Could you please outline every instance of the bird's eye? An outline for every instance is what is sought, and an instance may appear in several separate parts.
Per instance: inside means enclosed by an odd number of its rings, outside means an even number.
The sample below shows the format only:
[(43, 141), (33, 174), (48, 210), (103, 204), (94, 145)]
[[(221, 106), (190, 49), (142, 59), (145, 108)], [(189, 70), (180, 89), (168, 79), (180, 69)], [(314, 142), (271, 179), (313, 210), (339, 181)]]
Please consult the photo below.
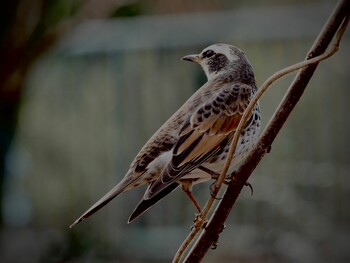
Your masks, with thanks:
[(202, 56), (204, 57), (202, 58), (208, 58), (214, 55), (216, 53), (214, 51), (209, 49), (210, 50), (205, 51)]

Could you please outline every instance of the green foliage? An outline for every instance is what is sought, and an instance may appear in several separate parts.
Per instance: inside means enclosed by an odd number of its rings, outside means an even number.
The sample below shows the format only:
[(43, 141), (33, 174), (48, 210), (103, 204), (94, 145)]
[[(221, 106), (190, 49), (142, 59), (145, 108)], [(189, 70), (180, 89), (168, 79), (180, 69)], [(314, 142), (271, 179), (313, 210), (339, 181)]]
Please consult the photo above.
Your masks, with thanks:
[(56, 25), (64, 19), (65, 19), (73, 15), (78, 5), (77, 1), (63, 0), (56, 0), (52, 1), (45, 1), (43, 7), (43, 11), (42, 15), (43, 17), (42, 22), (43, 20), (43, 27), (48, 28)]
[(112, 17), (132, 17), (141, 15), (142, 13), (141, 7), (139, 2), (136, 2), (131, 4), (123, 6), (117, 9), (112, 15)]

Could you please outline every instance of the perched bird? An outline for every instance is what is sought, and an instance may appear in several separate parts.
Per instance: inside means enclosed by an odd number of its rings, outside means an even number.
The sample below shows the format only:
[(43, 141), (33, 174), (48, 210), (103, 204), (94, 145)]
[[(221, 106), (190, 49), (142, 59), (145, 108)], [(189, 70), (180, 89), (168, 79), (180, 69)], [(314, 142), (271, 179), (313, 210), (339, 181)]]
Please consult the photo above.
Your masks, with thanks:
[[(142, 148), (131, 164), (129, 170), (123, 179), (110, 191), (73, 223), (71, 227), (90, 216), (109, 202), (118, 195), (142, 185), (149, 185), (142, 199), (130, 217), (129, 223), (171, 192), (181, 185), (183, 189), (191, 199), (199, 212), (200, 208), (191, 191), (194, 184), (204, 182), (213, 178), (222, 171), (231, 142), (244, 111), (257, 90), (255, 79), (252, 67), (242, 51), (236, 47), (225, 44), (215, 44), (205, 48), (199, 55), (188, 55), (181, 59), (188, 61), (195, 62), (201, 65), (207, 77), (208, 81), (189, 98), (155, 133)], [(241, 133), (237, 147), (228, 172), (233, 172), (237, 164), (245, 158), (257, 140), (260, 129), (260, 106), (256, 104), (248, 122)]]

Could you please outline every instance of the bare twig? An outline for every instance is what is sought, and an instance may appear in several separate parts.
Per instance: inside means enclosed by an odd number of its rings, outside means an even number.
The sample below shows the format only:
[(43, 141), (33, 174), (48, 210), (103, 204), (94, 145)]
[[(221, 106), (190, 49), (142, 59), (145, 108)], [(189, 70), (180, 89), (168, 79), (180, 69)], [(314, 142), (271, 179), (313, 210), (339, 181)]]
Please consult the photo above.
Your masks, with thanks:
[[(276, 73), (267, 80), (265, 82), (259, 90), (249, 105), (244, 114), (237, 129), (237, 131), (231, 144), (230, 151), (226, 160), (225, 166), (213, 189), (214, 195), (218, 193), (226, 174), (238, 142), (240, 132), (249, 118), (252, 110), (258, 100), (271, 85), (274, 82), (283, 76), (301, 68), (313, 66), (315, 70), (318, 63), (323, 60), (333, 55), (338, 49), (339, 43), (346, 28), (349, 16), (347, 13), (340, 14), (341, 7), (346, 8), (347, 2), (342, 0), (324, 28), (314, 46), (308, 56), (309, 60), (298, 63), (282, 70)], [(235, 183), (230, 185), (225, 194), (225, 197), (230, 196), (231, 201), (233, 200), (231, 207), (224, 207), (226, 213), (222, 221), (216, 224), (215, 231), (211, 231), (209, 228), (213, 220), (211, 220), (209, 225), (203, 233), (200, 240), (204, 240), (204, 235), (211, 237), (205, 239), (206, 246), (203, 251), (203, 246), (197, 242), (195, 246), (185, 261), (188, 262), (196, 262), (203, 257), (210, 246), (217, 237), (222, 226), (243, 186), (250, 174), (271, 144), (273, 140), (284, 123), (293, 107), (291, 107), (289, 112), (281, 124), (278, 130), (274, 130), (275, 134), (270, 144), (260, 144), (263, 142), (260, 140), (256, 148), (261, 151), (253, 151), (250, 156), (260, 154), (256, 159), (256, 163), (251, 171), (241, 179), (239, 175), (239, 171), (237, 171)], [(183, 243), (174, 258), (173, 262), (180, 262), (182, 256), (191, 242), (192, 242), (202, 228), (206, 220), (207, 216), (214, 201), (214, 198), (210, 197), (202, 213), (198, 217), (200, 220), (195, 221), (195, 226), (189, 235)], [(334, 43), (329, 51), (323, 54), (338, 28), (344, 19), (341, 28), (338, 32)], [(316, 50), (321, 50), (317, 43), (323, 40), (325, 46), (321, 52)], [(248, 158), (242, 166), (249, 166), (249, 160), (253, 158)], [(219, 213), (222, 201), (212, 218)], [(339, 20), (337, 26), (333, 25), (335, 22), (334, 16)], [(283, 110), (283, 102), (276, 112)], [(270, 121), (265, 131), (270, 127), (273, 121)], [(324, 40), (328, 32), (328, 43)], [(288, 92), (290, 93), (294, 85), (292, 85)], [(236, 189), (229, 191), (231, 186)], [(309, 80), (312, 76), (313, 71), (309, 77)], [(304, 88), (307, 86), (306, 80)], [(238, 169), (244, 171), (246, 169)], [(316, 55), (317, 57), (311, 58)], [(287, 95), (284, 99), (285, 102)], [(293, 104), (295, 105), (298, 100)]]

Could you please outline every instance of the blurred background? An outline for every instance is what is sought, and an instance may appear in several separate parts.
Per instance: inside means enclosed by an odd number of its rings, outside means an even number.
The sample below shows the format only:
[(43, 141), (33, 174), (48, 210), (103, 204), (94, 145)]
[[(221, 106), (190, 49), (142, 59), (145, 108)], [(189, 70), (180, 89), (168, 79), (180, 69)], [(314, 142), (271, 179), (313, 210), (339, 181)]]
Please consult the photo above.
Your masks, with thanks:
[[(144, 187), (120, 196), (89, 220), (70, 230), (69, 225), (122, 178), (134, 156), (153, 133), (188, 97), (207, 80), (199, 65), (180, 61), (182, 56), (199, 52), (208, 45), (220, 42), (233, 44), (244, 50), (254, 68), (258, 85), (279, 69), (303, 60), (337, 2), (333, 0), (241, 1), (103, 0), (32, 0), (5, 0), (1, 10), (0, 55), (0, 262), (18, 263), (23, 262), (169, 262), (190, 230), (195, 211), (188, 199), (180, 190), (173, 193), (132, 224), (126, 225), (128, 217), (143, 194)], [(349, 102), (350, 35), (347, 31), (336, 55), (320, 64), (304, 95), (273, 144), (271, 153), (265, 156), (249, 181), (255, 189), (252, 197), (248, 188), (244, 189), (220, 237), (218, 249), (208, 253), (203, 262), (340, 262), (350, 262), (350, 148), (348, 137), (350, 133)], [(276, 83), (261, 100), (262, 116), (265, 125), (292, 80), (293, 75)], [(194, 192), (202, 205), (209, 195), (208, 184), (196, 186)]]

